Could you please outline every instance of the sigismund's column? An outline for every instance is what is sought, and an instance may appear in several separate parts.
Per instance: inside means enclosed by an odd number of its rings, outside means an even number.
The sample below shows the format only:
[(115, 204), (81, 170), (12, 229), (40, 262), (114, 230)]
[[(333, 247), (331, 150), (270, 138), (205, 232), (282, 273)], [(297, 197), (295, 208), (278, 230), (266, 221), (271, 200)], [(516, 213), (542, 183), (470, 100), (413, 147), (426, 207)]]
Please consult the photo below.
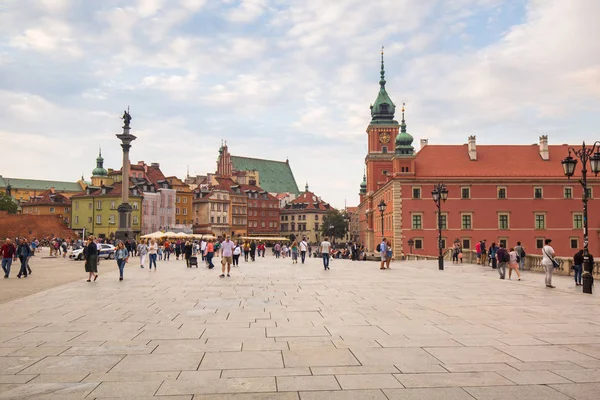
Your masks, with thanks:
[(123, 150), (122, 181), (122, 204), (120, 204), (118, 208), (119, 220), (119, 225), (114, 238), (121, 240), (125, 240), (129, 238), (134, 238), (134, 234), (131, 228), (132, 218), (131, 219), (132, 207), (129, 203), (129, 174), (130, 170), (129, 151), (131, 147), (131, 142), (137, 138), (135, 136), (130, 134), (130, 123), (132, 118), (127, 109), (124, 113), (122, 119), (124, 120), (123, 133), (116, 135), (119, 140), (121, 140), (121, 146)]

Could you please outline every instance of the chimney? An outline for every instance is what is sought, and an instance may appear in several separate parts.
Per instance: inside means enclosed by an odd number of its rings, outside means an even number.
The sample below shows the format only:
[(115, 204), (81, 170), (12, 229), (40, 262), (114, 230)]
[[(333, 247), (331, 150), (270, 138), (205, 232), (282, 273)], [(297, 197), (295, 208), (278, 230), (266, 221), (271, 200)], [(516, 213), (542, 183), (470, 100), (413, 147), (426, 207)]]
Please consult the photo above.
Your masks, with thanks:
[(152, 164), (151, 162), (151, 167), (160, 168), (160, 164), (155, 162), (153, 162)]
[(428, 140), (427, 138), (423, 138), (421, 139), (420, 140), (420, 149), (422, 149), (428, 144)]
[(548, 136), (547, 135), (543, 135), (539, 137), (539, 147), (540, 157), (545, 161), (549, 160), (548, 138)]
[(476, 161), (477, 159), (476, 144), (476, 136), (472, 135), (468, 137), (468, 154), (471, 161)]

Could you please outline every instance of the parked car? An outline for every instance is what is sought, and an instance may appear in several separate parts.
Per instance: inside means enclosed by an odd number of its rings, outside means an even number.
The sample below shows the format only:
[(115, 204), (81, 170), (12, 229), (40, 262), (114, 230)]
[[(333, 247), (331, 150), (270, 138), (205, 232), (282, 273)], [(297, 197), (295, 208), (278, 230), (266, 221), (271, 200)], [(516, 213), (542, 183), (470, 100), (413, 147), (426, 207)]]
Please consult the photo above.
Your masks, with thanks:
[[(99, 257), (107, 259), (115, 259), (115, 246), (108, 244), (101, 244), (101, 249), (99, 255)], [(69, 257), (74, 260), (84, 260), (83, 251), (83, 247), (72, 251), (71, 255)]]

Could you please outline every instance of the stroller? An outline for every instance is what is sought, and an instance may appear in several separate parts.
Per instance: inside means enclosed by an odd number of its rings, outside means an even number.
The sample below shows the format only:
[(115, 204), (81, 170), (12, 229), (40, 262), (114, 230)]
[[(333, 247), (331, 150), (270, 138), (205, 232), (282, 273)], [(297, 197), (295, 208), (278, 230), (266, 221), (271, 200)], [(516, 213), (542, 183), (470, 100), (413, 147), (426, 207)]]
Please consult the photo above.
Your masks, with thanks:
[(196, 266), (194, 267), (198, 268), (198, 258), (195, 256), (191, 256), (189, 260), (190, 267)]

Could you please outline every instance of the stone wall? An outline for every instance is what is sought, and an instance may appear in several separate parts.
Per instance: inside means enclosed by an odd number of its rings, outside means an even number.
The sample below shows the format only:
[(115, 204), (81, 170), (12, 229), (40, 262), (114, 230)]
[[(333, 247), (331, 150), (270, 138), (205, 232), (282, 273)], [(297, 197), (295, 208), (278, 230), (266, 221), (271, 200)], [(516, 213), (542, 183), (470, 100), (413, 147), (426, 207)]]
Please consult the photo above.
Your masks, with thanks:
[(13, 238), (17, 236), (24, 236), (28, 238), (60, 237), (65, 238), (76, 237), (75, 233), (65, 225), (59, 217), (55, 216), (44, 216), (17, 214), (12, 214), (0, 213), (0, 239)]

